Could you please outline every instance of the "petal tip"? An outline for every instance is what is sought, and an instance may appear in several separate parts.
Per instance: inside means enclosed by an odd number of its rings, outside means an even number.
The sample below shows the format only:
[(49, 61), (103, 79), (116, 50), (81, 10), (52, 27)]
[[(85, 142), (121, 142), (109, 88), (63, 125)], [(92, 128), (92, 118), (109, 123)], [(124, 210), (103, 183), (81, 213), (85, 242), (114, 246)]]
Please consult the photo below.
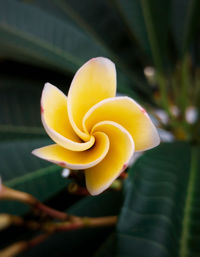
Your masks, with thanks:
[(100, 63), (98, 64), (106, 66), (108, 67), (112, 67), (115, 71), (115, 63), (113, 62), (109, 59), (105, 57), (101, 57), (101, 56), (99, 57), (95, 57), (89, 60), (88, 63)]
[(86, 183), (86, 187), (88, 191), (90, 194), (90, 195), (95, 196), (96, 196), (102, 193), (108, 189), (109, 189), (109, 188), (115, 179), (113, 180), (108, 185), (107, 183), (101, 187), (95, 190), (89, 187), (88, 186)]
[(155, 142), (155, 147), (159, 145), (161, 142), (161, 141), (158, 131), (157, 132), (157, 136)]
[(55, 88), (55, 86), (48, 82), (47, 81), (44, 85), (44, 87), (42, 91), (41, 104), (42, 106), (42, 101), (45, 96), (46, 95), (49, 90), (50, 92), (50, 89)]
[(145, 150), (147, 150), (157, 147), (160, 143), (161, 142), (159, 134), (156, 128), (157, 127), (154, 127), (155, 131), (154, 131), (152, 146), (147, 149)]
[(44, 89), (46, 89), (50, 87), (56, 87), (54, 85), (48, 82), (47, 81), (44, 85)]
[(37, 157), (39, 157), (37, 153), (37, 149), (35, 149), (31, 151), (31, 155), (32, 154)]
[(99, 190), (93, 190), (87, 187), (87, 189), (90, 195), (92, 196), (96, 196), (100, 194), (107, 189), (108, 188), (106, 188), (102, 190), (103, 189)]

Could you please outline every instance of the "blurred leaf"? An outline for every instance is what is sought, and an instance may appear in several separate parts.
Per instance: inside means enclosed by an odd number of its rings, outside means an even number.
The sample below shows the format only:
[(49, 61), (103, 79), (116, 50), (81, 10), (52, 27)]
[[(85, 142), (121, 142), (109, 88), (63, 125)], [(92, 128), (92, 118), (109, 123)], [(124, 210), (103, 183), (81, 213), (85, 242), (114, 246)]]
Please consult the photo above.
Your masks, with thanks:
[(118, 242), (117, 239), (115, 231), (114, 233), (112, 233), (107, 237), (105, 241), (102, 245), (100, 248), (99, 246), (99, 248), (94, 256), (97, 257), (108, 257), (112, 256), (114, 257), (119, 256), (121, 255), (117, 255)]
[(191, 2), (190, 0), (189, 8), (187, 12), (187, 18), (185, 22), (184, 38), (183, 43), (183, 53), (184, 55), (186, 50), (187, 51), (190, 45), (192, 40), (193, 40), (197, 33), (199, 28), (200, 28), (199, 24), (200, 18), (199, 13), (200, 5), (200, 1), (196, 0), (192, 0)]
[(36, 64), (56, 68), (62, 71), (75, 71), (82, 63), (95, 56), (102, 55), (106, 56), (105, 52), (101, 47), (97, 45), (84, 33), (75, 26), (69, 22), (64, 22), (34, 6), (29, 5), (15, 0), (4, 0), (0, 2), (0, 55), (3, 56), (17, 59)]
[[(111, 227), (103, 227), (101, 228), (92, 228), (71, 231), (57, 234), (53, 235), (47, 240), (43, 243), (24, 253), (19, 255), (19, 257), (46, 256), (50, 257), (77, 256), (86, 256), (88, 257), (93, 256), (93, 253), (110, 233), (114, 231), (115, 228)], [(122, 201), (122, 192), (111, 192), (106, 192), (98, 196), (90, 196), (83, 199), (77, 203), (66, 211), (75, 215), (84, 216), (88, 216), (93, 217), (102, 216), (117, 215), (120, 209)]]
[[(40, 83), (26, 79), (22, 79), (14, 77), (10, 78), (1, 76), (0, 99), (0, 161), (1, 165), (0, 170), (0, 175), (4, 183), (10, 187), (33, 194), (42, 201), (48, 199), (67, 185), (68, 181), (61, 177), (61, 168), (50, 164), (35, 157), (30, 153), (34, 149), (51, 143), (43, 128), (41, 127), (40, 114), (40, 100), (41, 90)], [(7, 212), (17, 214), (23, 214), (27, 209), (24, 205), (18, 203), (8, 202), (0, 202), (0, 212)]]
[[(119, 18), (117, 14), (110, 1), (103, 0), (97, 1), (85, 0), (84, 5), (80, 4), (80, 0), (57, 0), (59, 1), (54, 1), (59, 8), (62, 10), (90, 35), (105, 48), (108, 50), (109, 54), (120, 67), (124, 62), (124, 66), (128, 64), (136, 66), (135, 65), (138, 60), (137, 54), (132, 47), (132, 43), (128, 35), (125, 27), (123, 23)], [(121, 59), (119, 60), (118, 54), (119, 50), (121, 54)], [(93, 12), (87, 12), (89, 7)], [(111, 30), (112, 27), (116, 28)]]
[(168, 56), (168, 46), (167, 41), (168, 43), (169, 26), (170, 2), (172, 1), (161, 1), (157, 0), (153, 1), (146, 0), (142, 0), (141, 5), (144, 17), (145, 24), (151, 48), (154, 64), (159, 71), (164, 71), (165, 64), (167, 60)]
[(159, 257), (198, 256), (200, 251), (200, 240), (199, 233), (200, 229), (199, 216), (199, 202), (200, 192), (199, 188), (200, 174), (200, 147), (191, 148), (188, 143), (172, 143), (170, 144), (163, 144), (157, 148), (148, 152), (138, 160), (130, 171), (125, 186), (125, 200), (120, 217), (118, 225), (117, 233), (110, 238), (97, 256), (102, 256), (106, 249), (112, 249), (111, 244), (114, 248), (114, 242), (116, 256), (130, 256), (145, 257), (149, 255)]
[(199, 26), (199, 14), (200, 2), (197, 0), (173, 0), (172, 3), (172, 27), (173, 33), (179, 54), (183, 56), (190, 46), (193, 39), (194, 39), (198, 32)]
[[(44, 134), (42, 127), (41, 129), (40, 106), (40, 100), (42, 88), (43, 84), (36, 81), (32, 81), (29, 79), (24, 79), (16, 76), (12, 77), (12, 75), (8, 76), (2, 76), (1, 74), (0, 78), (1, 82), (0, 93), (0, 131), (4, 132), (4, 130), (9, 131), (16, 132), (22, 127), (27, 127), (26, 133), (31, 133), (30, 129), (35, 128), (37, 133)], [(16, 131), (16, 127), (19, 129)]]
[(137, 0), (113, 0), (117, 6), (119, 11), (123, 17), (132, 34), (134, 38), (136, 38), (139, 43), (147, 55), (151, 56), (151, 48), (149, 43), (148, 36), (146, 30), (144, 19), (141, 6), (141, 1)]
[(154, 61), (158, 68), (164, 65), (167, 61), (168, 56), (167, 55), (168, 50), (167, 47), (169, 26), (170, 2), (172, 1), (161, 1), (157, 0), (151, 1), (146, 0), (142, 1), (138, 0), (113, 0), (118, 7), (119, 11), (122, 15), (133, 36), (141, 45), (146, 55), (153, 56)]
[[(97, 42), (81, 29), (65, 14), (57, 8), (52, 12), (54, 5), (51, 4), (49, 8), (44, 8), (47, 4), (43, 1), (42, 9), (36, 5), (32, 5), (15, 0), (4, 0), (0, 2), (0, 56), (3, 57), (34, 64), (41, 67), (46, 67), (64, 72), (74, 72), (85, 62), (91, 58), (98, 56), (103, 56), (112, 58), (108, 52), (101, 43)], [(129, 95), (134, 97), (135, 94), (133, 90), (135, 88), (146, 93), (150, 92), (150, 88), (146, 87), (144, 79), (136, 73), (133, 77), (131, 71), (132, 83), (119, 84), (120, 92), (125, 93), (129, 90)], [(125, 77), (122, 73), (120, 77)], [(119, 61), (119, 66), (121, 66), (121, 62)], [(117, 73), (121, 73), (119, 69)]]
[[(2, 178), (3, 183), (8, 186), (12, 188), (32, 194), (36, 197), (42, 201), (46, 200), (51, 197), (66, 186), (68, 184), (68, 180), (64, 179), (61, 175), (62, 168), (54, 165), (51, 165), (47, 162), (39, 159), (32, 155), (31, 152), (34, 149), (51, 143), (50, 140), (42, 139), (37, 140), (35, 139), (28, 139), (24, 140), (19, 140), (0, 142), (0, 153), (1, 151), (0, 159), (1, 167), (0, 174)], [(22, 214), (28, 209), (23, 204), (7, 201), (1, 201), (0, 206), (0, 212), (6, 212), (16, 214)]]
[[(129, 81), (122, 84), (119, 81), (119, 89), (120, 93), (125, 93), (128, 91), (130, 96), (134, 97), (133, 88), (146, 95), (150, 95), (151, 91), (144, 79), (143, 73), (143, 69), (140, 63), (141, 56), (133, 47), (123, 23), (118, 17), (118, 15), (111, 4), (107, 1), (101, 1), (93, 2), (88, 0), (84, 2), (84, 5), (80, 5), (78, 1), (52, 1), (51, 3), (45, 0), (36, 0), (34, 1), (26, 2), (26, 5), (43, 11), (47, 14), (64, 23), (62, 24), (70, 24), (73, 30), (77, 30), (84, 34), (90, 41), (88, 47), (88, 51), (79, 39), (80, 46), (79, 44), (79, 52), (70, 51), (70, 54), (81, 57), (83, 53), (89, 53), (88, 58), (84, 58), (85, 61), (90, 58), (89, 56), (95, 57), (99, 55), (111, 58), (117, 64), (117, 71), (120, 77), (125, 77), (123, 81)], [(57, 33), (52, 36), (52, 40), (48, 42), (51, 43), (54, 35), (55, 41), (64, 40), (64, 38), (57, 38), (60, 35)], [(92, 52), (95, 45), (103, 51), (96, 52)], [(88, 9), (98, 10), (96, 13), (92, 12), (88, 12)], [(110, 26), (115, 26), (115, 30), (110, 31)], [(119, 52), (121, 48), (121, 58), (119, 58)], [(77, 64), (77, 68), (84, 62)], [(104, 13), (103, 20), (102, 17), (102, 13)], [(92, 49), (89, 45), (93, 45)]]

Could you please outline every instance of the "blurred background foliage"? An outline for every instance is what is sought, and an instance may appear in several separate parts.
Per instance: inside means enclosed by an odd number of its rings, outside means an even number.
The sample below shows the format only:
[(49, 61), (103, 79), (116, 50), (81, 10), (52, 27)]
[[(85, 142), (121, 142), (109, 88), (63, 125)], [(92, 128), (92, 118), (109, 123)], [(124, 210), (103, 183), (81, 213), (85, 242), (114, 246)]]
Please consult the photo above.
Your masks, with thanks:
[[(85, 256), (94, 256), (179, 257), (200, 257), (200, 147), (200, 123), (199, 119), (200, 99), (200, 24), (199, 19), (200, 1), (196, 0), (83, 0), (0, 0), (0, 7), (0, 173), (3, 183), (10, 187), (30, 193), (53, 207), (79, 215), (98, 216), (120, 214), (117, 229), (90, 229), (64, 233), (53, 236), (44, 243), (19, 256), (78, 256), (84, 252)], [(96, 56), (104, 56), (110, 58), (116, 64), (118, 80), (118, 93), (129, 95), (144, 105), (154, 118), (159, 128), (169, 132), (174, 142), (163, 143), (158, 147), (145, 153), (129, 170), (129, 176), (125, 183), (123, 192), (106, 192), (97, 197), (83, 197), (70, 194), (68, 188), (71, 181), (62, 177), (60, 168), (38, 159), (30, 154), (31, 150), (50, 142), (41, 126), (39, 104), (42, 87), (47, 81), (57, 86), (67, 93), (73, 74), (85, 61)], [(5, 247), (14, 241), (33, 236), (25, 229), (12, 227), (1, 233), (0, 248)], [(0, 203), (0, 212), (28, 216), (26, 207), (21, 204), (5, 201)]]

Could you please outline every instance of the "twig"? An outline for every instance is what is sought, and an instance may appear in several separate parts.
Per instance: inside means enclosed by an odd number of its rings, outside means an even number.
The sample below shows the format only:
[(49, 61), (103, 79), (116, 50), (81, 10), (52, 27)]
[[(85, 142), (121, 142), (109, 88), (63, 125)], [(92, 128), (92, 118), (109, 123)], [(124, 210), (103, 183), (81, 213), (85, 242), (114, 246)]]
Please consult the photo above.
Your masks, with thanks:
[(57, 232), (63, 231), (67, 231), (84, 228), (89, 227), (87, 228), (106, 226), (111, 226), (116, 224), (117, 220), (117, 216), (99, 217), (95, 218), (87, 217), (81, 217), (71, 216), (71, 217), (70, 221), (64, 222), (54, 223), (56, 222), (45, 222), (40, 224), (40, 223), (33, 221), (24, 221), (23, 218), (6, 214), (2, 214), (4, 215), (8, 215), (8, 218), (12, 224), (19, 225), (24, 225), (29, 228), (32, 229), (40, 229), (45, 232), (45, 233), (38, 236), (28, 241), (20, 241), (11, 245), (0, 251), (0, 257), (13, 257), (20, 253), (41, 243), (50, 235)]
[(59, 211), (49, 207), (42, 203), (37, 199), (33, 196), (27, 193), (19, 191), (9, 188), (2, 184), (0, 194), (0, 199), (13, 200), (21, 202), (25, 204), (27, 204), (33, 209), (41, 212), (53, 218), (61, 220), (66, 220), (70, 217), (66, 213)]
[(44, 232), (50, 232), (65, 231), (89, 227), (110, 226), (115, 225), (117, 221), (117, 216), (97, 217), (80, 217), (72, 215), (70, 217), (69, 221), (59, 222), (45, 222), (45, 221), (38, 223), (40, 222), (29, 220), (25, 220), (21, 217), (13, 215), (7, 214), (0, 214), (0, 228), (1, 230), (6, 228), (12, 225), (20, 226), (24, 226), (32, 230), (41, 230)]
[(42, 234), (28, 241), (20, 241), (13, 244), (7, 247), (0, 251), (0, 257), (13, 257), (20, 253), (41, 243), (51, 234)]

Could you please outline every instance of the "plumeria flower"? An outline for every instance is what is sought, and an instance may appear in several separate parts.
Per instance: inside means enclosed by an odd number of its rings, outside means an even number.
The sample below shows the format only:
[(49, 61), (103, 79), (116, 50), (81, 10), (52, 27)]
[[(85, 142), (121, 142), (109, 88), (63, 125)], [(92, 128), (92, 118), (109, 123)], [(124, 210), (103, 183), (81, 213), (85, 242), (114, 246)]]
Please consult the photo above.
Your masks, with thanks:
[(34, 150), (33, 154), (41, 158), (66, 168), (74, 170), (84, 170), (87, 188), (90, 194), (96, 195), (107, 189), (126, 167), (134, 152), (147, 150), (158, 145), (160, 141), (159, 136), (156, 129), (145, 110), (131, 98), (124, 96), (116, 97), (116, 71), (114, 63), (107, 58), (99, 57), (90, 60), (81, 67), (75, 75), (71, 84), (67, 97), (57, 88), (49, 83), (46, 83), (42, 93), (41, 102), (41, 114), (43, 126), (48, 134), (55, 143), (51, 145)]

